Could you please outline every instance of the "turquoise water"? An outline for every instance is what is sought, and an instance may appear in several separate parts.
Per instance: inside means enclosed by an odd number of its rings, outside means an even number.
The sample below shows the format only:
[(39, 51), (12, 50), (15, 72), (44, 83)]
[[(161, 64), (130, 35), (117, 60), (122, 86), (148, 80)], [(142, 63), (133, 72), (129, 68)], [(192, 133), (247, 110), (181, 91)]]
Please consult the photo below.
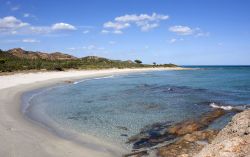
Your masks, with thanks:
[[(39, 90), (29, 100), (29, 107), (25, 110), (26, 114), (34, 120), (38, 121), (49, 127), (47, 123), (52, 122), (61, 128), (73, 130), (79, 133), (89, 134), (105, 141), (120, 144), (121, 146), (128, 147), (125, 143), (128, 137), (136, 134), (145, 126), (158, 122), (164, 122), (175, 123), (190, 118), (195, 118), (205, 112), (212, 110), (211, 103), (215, 103), (218, 105), (229, 106), (241, 106), (250, 105), (250, 67), (199, 67), (195, 70), (175, 71), (160, 71), (122, 75), (115, 75), (99, 78), (81, 80), (72, 84), (65, 84)], [(226, 124), (232, 115), (230, 114), (217, 120), (211, 127), (216, 128), (221, 128)]]

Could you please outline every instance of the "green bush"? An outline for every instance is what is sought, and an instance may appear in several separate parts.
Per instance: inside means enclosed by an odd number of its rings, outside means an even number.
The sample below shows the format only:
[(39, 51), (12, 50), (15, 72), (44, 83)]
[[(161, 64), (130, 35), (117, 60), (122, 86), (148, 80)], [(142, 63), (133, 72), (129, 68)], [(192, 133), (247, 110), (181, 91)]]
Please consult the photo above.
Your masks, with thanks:
[(142, 63), (142, 61), (137, 59), (137, 60), (134, 61), (135, 63), (140, 64)]

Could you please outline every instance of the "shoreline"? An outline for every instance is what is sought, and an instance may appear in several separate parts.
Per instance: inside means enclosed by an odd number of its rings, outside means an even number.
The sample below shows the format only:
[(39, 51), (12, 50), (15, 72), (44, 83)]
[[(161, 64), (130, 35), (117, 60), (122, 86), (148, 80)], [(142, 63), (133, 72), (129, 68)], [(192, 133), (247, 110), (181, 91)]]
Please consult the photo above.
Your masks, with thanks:
[[(20, 73), (12, 75), (8, 75), (0, 76), (1, 87), (0, 88), (0, 98), (1, 102), (0, 111), (0, 140), (5, 142), (0, 145), (0, 156), (18, 156), (33, 157), (35, 152), (37, 157), (50, 156), (57, 157), (61, 156), (74, 157), (85, 155), (86, 156), (105, 157), (118, 156), (123, 155), (116, 152), (123, 152), (123, 150), (119, 150), (116, 146), (112, 146), (92, 141), (92, 139), (87, 139), (92, 142), (87, 141), (87, 145), (80, 145), (71, 141), (56, 136), (47, 129), (39, 125), (35, 124), (21, 113), (21, 97), (23, 93), (37, 89), (51, 86), (60, 83), (65, 83), (65, 81), (74, 81), (82, 79), (105, 76), (112, 74), (122, 74), (140, 72), (170, 70), (186, 70), (186, 68), (144, 68), (142, 69), (118, 69), (78, 71), (54, 72), (25, 73), (25, 74)], [(88, 143), (94, 144), (89, 146)]]

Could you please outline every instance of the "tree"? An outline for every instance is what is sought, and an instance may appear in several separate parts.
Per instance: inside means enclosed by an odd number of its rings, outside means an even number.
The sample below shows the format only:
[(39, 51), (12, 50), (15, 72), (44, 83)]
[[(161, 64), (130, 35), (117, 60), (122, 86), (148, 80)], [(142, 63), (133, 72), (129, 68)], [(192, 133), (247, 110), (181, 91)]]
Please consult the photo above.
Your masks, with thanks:
[(0, 59), (0, 64), (3, 64), (7, 61), (5, 59)]
[(156, 62), (153, 62), (154, 67), (156, 64)]
[(135, 63), (140, 64), (142, 63), (142, 61), (137, 59), (138, 60), (134, 60)]

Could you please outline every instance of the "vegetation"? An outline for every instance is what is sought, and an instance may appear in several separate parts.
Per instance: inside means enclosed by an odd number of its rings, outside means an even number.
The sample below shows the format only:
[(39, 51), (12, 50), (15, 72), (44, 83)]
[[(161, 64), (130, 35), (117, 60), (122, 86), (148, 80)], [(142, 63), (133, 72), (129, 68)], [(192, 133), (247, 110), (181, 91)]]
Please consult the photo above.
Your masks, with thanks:
[(138, 64), (141, 64), (143, 62), (140, 60), (135, 60), (134, 62)]
[[(109, 60), (109, 59), (92, 56), (84, 57), (85, 58), (80, 58), (65, 60), (58, 59), (54, 60), (38, 58), (37, 59), (23, 58), (19, 56), (16, 56), (12, 54), (8, 51), (4, 51), (0, 50), (0, 72), (10, 72), (14, 71), (33, 70), (52, 70), (61, 71), (67, 69), (97, 69), (118, 68), (132, 68), (149, 67), (153, 67), (152, 65), (142, 64), (141, 63), (143, 62), (137, 62), (113, 60)], [(167, 67), (174, 67), (177, 65), (169, 64), (165, 64), (163, 65), (158, 65), (156, 66)]]

